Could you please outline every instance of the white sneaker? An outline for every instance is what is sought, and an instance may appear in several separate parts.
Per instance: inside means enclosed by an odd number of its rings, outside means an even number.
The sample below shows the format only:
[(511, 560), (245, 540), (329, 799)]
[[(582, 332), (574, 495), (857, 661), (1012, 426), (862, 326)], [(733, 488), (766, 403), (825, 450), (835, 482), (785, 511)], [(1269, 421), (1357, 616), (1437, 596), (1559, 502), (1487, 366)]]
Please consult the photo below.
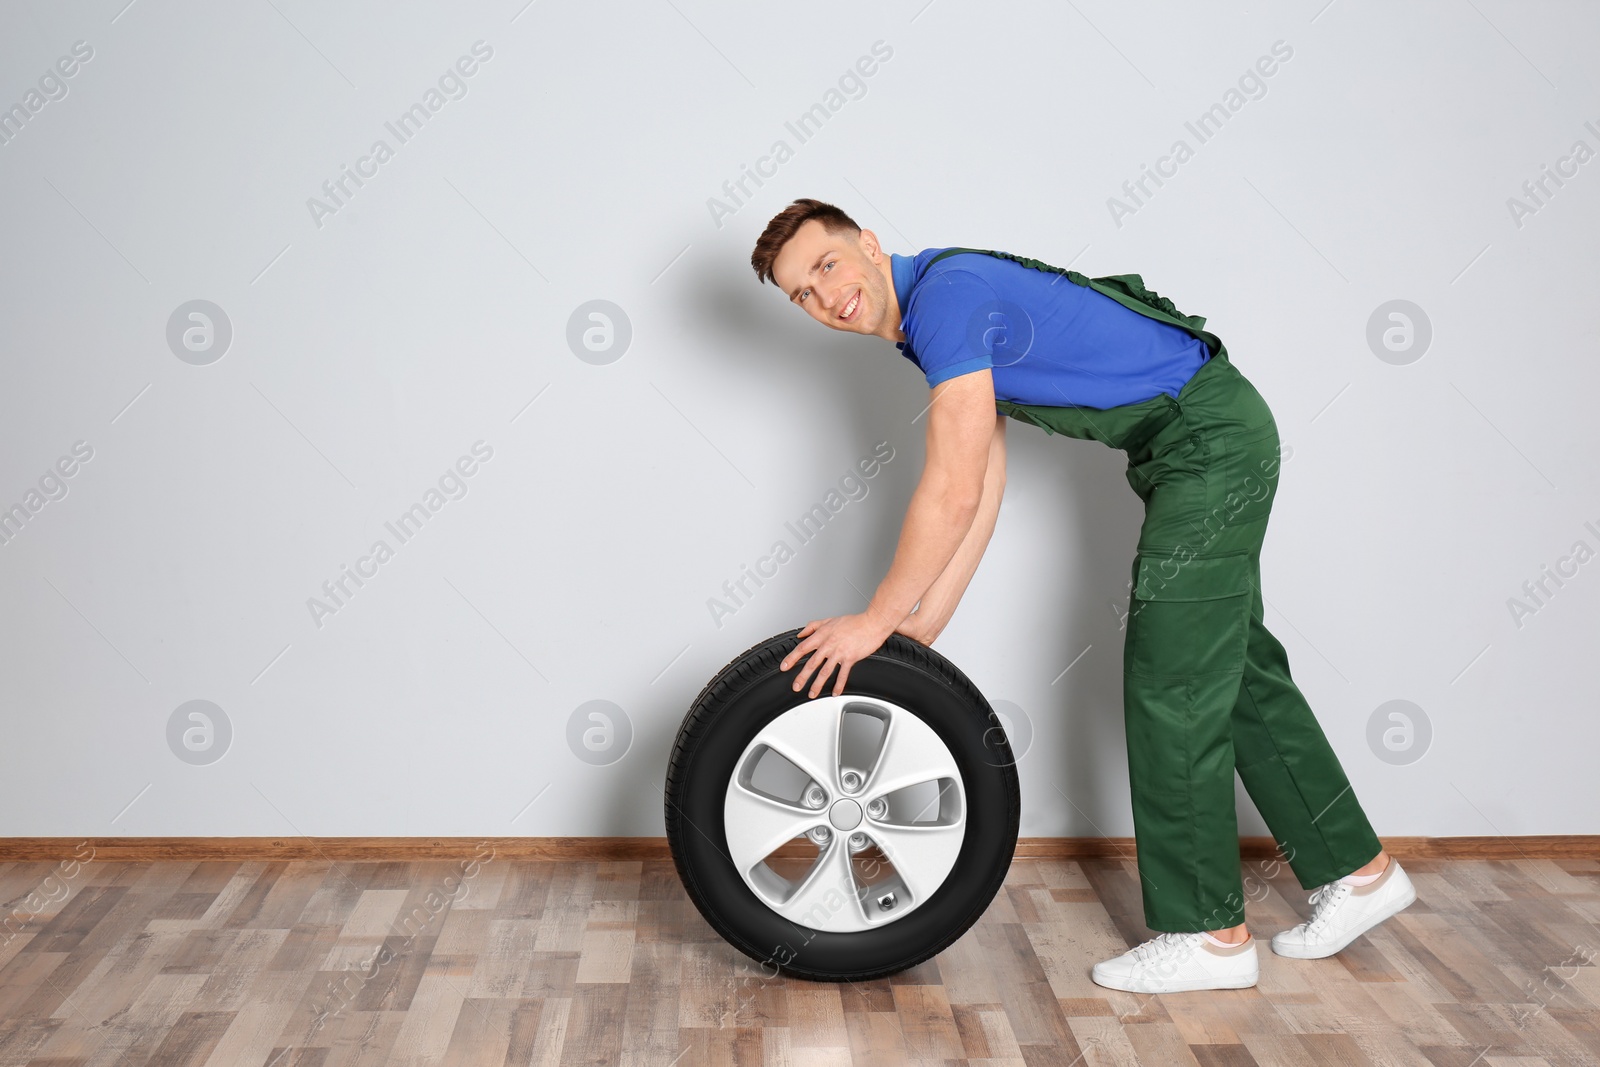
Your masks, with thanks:
[(1302, 959), (1323, 958), (1338, 952), (1368, 930), (1409, 906), (1416, 898), (1415, 887), (1393, 857), (1376, 880), (1364, 886), (1355, 886), (1338, 880), (1319, 887), (1309, 899), (1315, 909), (1313, 919), (1273, 936), (1270, 946), (1278, 955)]
[(1253, 987), (1258, 981), (1258, 960), (1254, 937), (1234, 946), (1215, 946), (1199, 932), (1167, 932), (1139, 945), (1122, 955), (1095, 965), (1090, 973), (1094, 982), (1105, 987), (1138, 993), (1165, 993), (1204, 989), (1227, 989)]

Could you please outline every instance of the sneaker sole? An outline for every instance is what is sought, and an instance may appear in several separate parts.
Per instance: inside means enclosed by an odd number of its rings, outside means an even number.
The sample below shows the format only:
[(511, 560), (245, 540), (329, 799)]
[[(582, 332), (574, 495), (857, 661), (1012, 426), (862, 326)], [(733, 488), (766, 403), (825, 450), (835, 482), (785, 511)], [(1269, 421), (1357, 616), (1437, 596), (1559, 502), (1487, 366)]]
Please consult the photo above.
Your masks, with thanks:
[(1402, 911), (1417, 899), (1414, 886), (1409, 886), (1406, 894), (1365, 926), (1351, 933), (1340, 942), (1313, 946), (1294, 946), (1280, 947), (1277, 938), (1273, 938), (1271, 946), (1275, 954), (1289, 958), (1306, 959), (1325, 958), (1335, 954), (1378, 925)]
[(1259, 976), (1258, 972), (1247, 977), (1221, 979), (1217, 980), (1198, 979), (1162, 984), (1158, 986), (1136, 983), (1120, 984), (1103, 980), (1099, 977), (1091, 974), (1091, 978), (1095, 983), (1104, 987), (1128, 992), (1158, 994), (1215, 989), (1230, 989), (1249, 988), (1257, 985)]

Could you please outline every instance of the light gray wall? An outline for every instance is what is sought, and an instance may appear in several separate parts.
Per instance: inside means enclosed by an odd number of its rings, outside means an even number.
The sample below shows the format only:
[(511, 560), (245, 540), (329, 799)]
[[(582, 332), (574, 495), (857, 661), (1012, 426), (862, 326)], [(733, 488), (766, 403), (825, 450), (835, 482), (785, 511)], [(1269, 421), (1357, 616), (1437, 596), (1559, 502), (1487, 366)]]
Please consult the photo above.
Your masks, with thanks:
[[(105, 2), (0, 7), (0, 105), (40, 105), (0, 149), (1, 506), (38, 506), (0, 548), (4, 730), (0, 835), (650, 835), (662, 832), (660, 782), (676, 726), (704, 681), (747, 645), (816, 617), (857, 611), (885, 571), (922, 461), (926, 384), (888, 343), (825, 332), (752, 277), (748, 250), (766, 220), (796, 195), (839, 202), (899, 253), (952, 243), (1004, 249), (1096, 274), (1134, 272), (1218, 333), (1269, 402), (1291, 451), (1263, 559), (1269, 620), (1381, 834), (1594, 833), (1600, 585), (1596, 338), (1600, 12), (1579, 2), (1177, 4), (905, 2), (804, 7), (695, 0), (435, 4)], [(1120, 702), (1120, 606), (1141, 513), (1117, 452), (1013, 424), (1010, 486), (993, 543), (955, 620), (937, 644), (1032, 738), (1022, 763), (1025, 835), (1131, 834)], [(718, 626), (707, 604), (881, 440), (894, 457), (809, 545)], [(580, 360), (568, 324), (593, 299), (622, 308), (632, 340), (610, 363)], [(387, 128), (478, 43), (488, 51), (404, 144)], [(394, 552), (335, 612), (316, 619), (308, 603), (381, 538)], [(1368, 340), (1398, 299), (1432, 338), (1396, 354)], [(602, 764), (579, 759), (590, 700), (622, 709)], [(179, 758), (191, 700), (224, 714), (198, 766)], [(710, 203), (782, 139), (793, 152), (748, 198)], [(393, 154), (336, 205), (321, 189), (383, 139)], [(1121, 191), (1181, 139), (1194, 153), (1138, 203)], [(232, 332), (191, 353), (180, 340), (195, 300)], [(1414, 704), (1410, 748), (1384, 748), (1391, 700)], [(1533, 602), (1522, 589), (1581, 545), (1584, 561)], [(804, 144), (784, 125), (816, 103), (839, 105)], [(438, 508), (404, 544), (385, 526), (418, 502)], [(1203, 144), (1184, 124), (1232, 102), (1225, 125)], [(1535, 202), (1522, 190), (1547, 164), (1571, 175)], [(874, 43), (889, 57), (829, 98)], [(1290, 54), (1257, 83), (1246, 75), (1276, 44)], [(1241, 792), (1241, 831), (1265, 832)]]

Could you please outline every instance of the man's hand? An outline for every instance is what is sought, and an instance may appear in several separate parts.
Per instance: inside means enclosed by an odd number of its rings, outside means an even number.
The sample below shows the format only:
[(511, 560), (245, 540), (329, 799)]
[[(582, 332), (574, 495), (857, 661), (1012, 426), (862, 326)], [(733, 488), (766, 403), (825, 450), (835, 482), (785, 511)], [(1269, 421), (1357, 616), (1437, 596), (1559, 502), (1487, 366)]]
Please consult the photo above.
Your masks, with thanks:
[(800, 643), (780, 662), (780, 671), (786, 671), (809, 652), (810, 656), (797, 674), (792, 688), (797, 691), (803, 687), (814, 669), (818, 668), (809, 698), (817, 698), (834, 667), (838, 667), (837, 679), (832, 695), (842, 695), (851, 666), (878, 650), (892, 631), (877, 615), (855, 614), (810, 621), (799, 631)]

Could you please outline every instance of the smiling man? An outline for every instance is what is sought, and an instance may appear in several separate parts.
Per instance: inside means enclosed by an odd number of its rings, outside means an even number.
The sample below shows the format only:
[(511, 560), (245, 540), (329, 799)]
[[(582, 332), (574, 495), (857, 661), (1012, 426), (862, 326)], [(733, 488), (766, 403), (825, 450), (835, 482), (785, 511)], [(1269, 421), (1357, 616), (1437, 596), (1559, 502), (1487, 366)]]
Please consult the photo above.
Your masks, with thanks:
[(1253, 986), (1259, 974), (1256, 947), (1245, 925), (1233, 780), (1237, 772), (1315, 908), (1313, 918), (1272, 938), (1278, 954), (1311, 959), (1333, 954), (1416, 899), (1410, 879), (1382, 848), (1318, 722), (1290, 676), (1286, 652), (1264, 626), (1258, 557), (1277, 486), (1279, 439), (1269, 406), (1230, 361), (1221, 340), (1132, 275), (1092, 278), (1009, 253), (957, 247), (891, 255), (835, 205), (801, 198), (770, 220), (750, 258), (758, 279), (775, 283), (799, 309), (831, 329), (886, 338), (921, 371), (930, 388), (925, 469), (912, 496), (891, 566), (863, 613), (809, 621), (779, 668), (799, 666), (792, 688), (843, 694), (851, 666), (874, 653), (894, 631), (930, 645), (949, 621), (992, 536), (1005, 484), (1005, 425), (1008, 417), (1055, 434), (1100, 442), (1128, 453), (1127, 481), (1146, 507), (1135, 556), (1124, 646), (1124, 710), (1135, 833), (1146, 925), (1160, 935), (1092, 968), (1093, 981), (1111, 988), (1150, 993)]

